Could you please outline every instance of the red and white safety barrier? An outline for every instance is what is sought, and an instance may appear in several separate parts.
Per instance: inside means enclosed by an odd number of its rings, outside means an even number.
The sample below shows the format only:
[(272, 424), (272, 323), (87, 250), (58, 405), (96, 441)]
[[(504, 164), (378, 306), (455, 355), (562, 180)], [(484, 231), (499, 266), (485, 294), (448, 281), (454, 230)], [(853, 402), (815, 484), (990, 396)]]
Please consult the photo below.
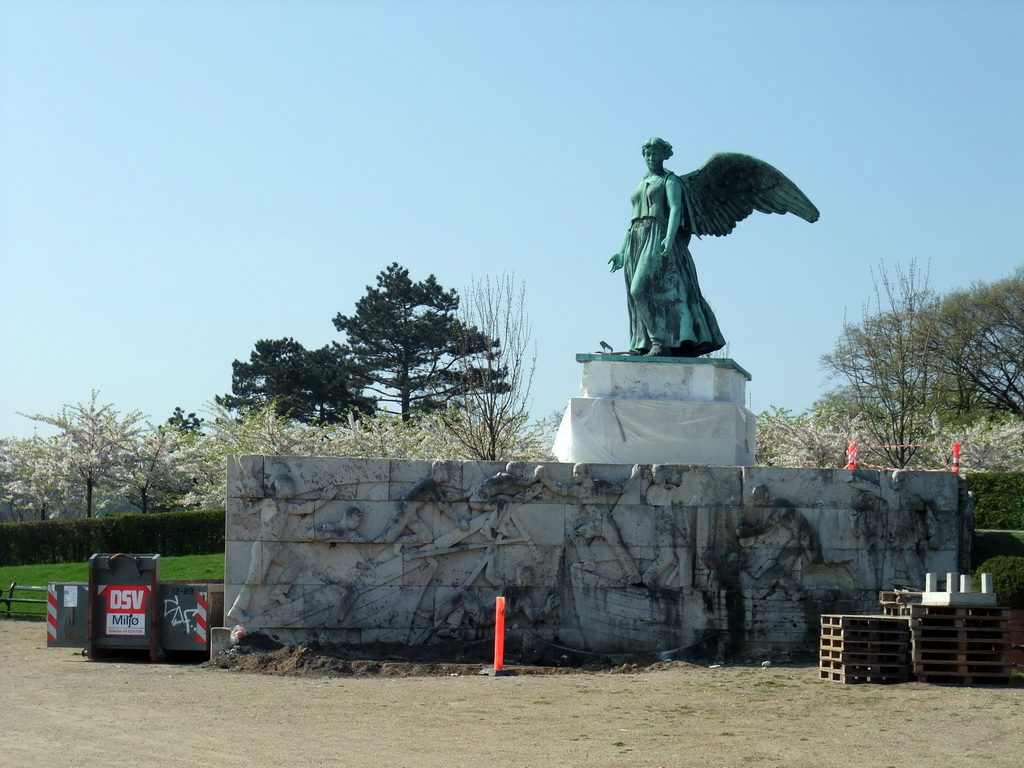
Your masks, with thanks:
[(197, 609), (195, 617), (196, 623), (196, 643), (205, 645), (207, 638), (207, 608), (208, 600), (207, 593), (203, 591), (197, 591)]
[(847, 469), (856, 469), (858, 461), (857, 445), (855, 441), (851, 441), (848, 446), (847, 453), (847, 463), (845, 467)]
[(57, 640), (57, 596), (55, 584), (48, 585), (47, 602), (47, 641), (54, 644)]
[[(960, 475), (961, 443), (952, 443), (952, 467), (918, 469), (905, 467), (900, 468), (871, 464), (859, 460), (857, 442), (851, 441), (848, 446), (846, 454), (847, 462), (844, 468), (849, 469), (865, 468), (892, 471), (952, 471)], [(899, 445), (889, 445), (871, 446), (874, 448), (881, 449), (921, 448), (934, 447), (924, 444), (903, 444)]]

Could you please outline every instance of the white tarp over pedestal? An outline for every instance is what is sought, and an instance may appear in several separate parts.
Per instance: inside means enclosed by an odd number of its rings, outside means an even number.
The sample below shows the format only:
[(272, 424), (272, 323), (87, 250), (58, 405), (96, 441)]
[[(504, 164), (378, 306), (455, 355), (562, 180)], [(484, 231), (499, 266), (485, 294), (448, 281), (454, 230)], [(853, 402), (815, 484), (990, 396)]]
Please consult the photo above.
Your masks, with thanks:
[(753, 466), (755, 450), (755, 416), (744, 407), (746, 382), (751, 376), (732, 360), (707, 358), (657, 358), (579, 354), (576, 359), (584, 365), (581, 387), (584, 397), (571, 398), (554, 443), (554, 453), (559, 461), (578, 463), (657, 463)]

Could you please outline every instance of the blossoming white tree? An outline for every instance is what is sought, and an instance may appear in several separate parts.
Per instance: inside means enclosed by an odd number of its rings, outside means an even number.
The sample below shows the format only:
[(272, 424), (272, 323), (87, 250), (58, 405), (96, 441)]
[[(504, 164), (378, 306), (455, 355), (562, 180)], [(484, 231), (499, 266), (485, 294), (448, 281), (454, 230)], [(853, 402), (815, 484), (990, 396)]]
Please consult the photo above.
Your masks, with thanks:
[(74, 491), (53, 460), (48, 441), (36, 436), (29, 439), (13, 439), (0, 440), (0, 503), (4, 508), (1, 519), (20, 521), (32, 519), (45, 520), (50, 514), (59, 512), (69, 495), (74, 495)]
[(146, 514), (155, 506), (165, 508), (191, 491), (194, 484), (194, 469), (198, 468), (197, 440), (191, 434), (167, 425), (157, 426), (149, 425), (125, 445), (125, 463), (115, 472), (120, 479), (122, 492), (127, 500)]
[(98, 392), (93, 390), (88, 404), (65, 405), (59, 414), (51, 416), (38, 414), (27, 416), (32, 420), (52, 425), (60, 430), (53, 443), (47, 444), (48, 461), (53, 462), (55, 471), (65, 476), (78, 478), (84, 486), (86, 517), (93, 517), (94, 495), (97, 488), (116, 484), (119, 469), (126, 465), (128, 445), (140, 434), (143, 415), (137, 410), (121, 416), (112, 405), (97, 405)]

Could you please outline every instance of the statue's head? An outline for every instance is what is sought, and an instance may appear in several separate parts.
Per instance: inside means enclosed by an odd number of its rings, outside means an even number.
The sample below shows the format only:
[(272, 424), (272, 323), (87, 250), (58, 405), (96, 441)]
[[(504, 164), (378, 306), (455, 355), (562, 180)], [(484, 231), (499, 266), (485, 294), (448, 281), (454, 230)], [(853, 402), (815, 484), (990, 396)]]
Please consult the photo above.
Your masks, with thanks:
[(906, 470), (897, 469), (892, 472), (891, 477), (891, 487), (896, 490), (903, 490), (907, 483), (908, 476)]
[(448, 485), (452, 484), (455, 473), (455, 462), (448, 460), (433, 460), (431, 467), (432, 476), (435, 482), (442, 485)]
[(664, 140), (658, 137), (652, 137), (646, 141), (642, 147), (642, 153), (646, 156), (649, 149), (653, 152), (657, 152), (662, 160), (670, 158), (673, 154), (673, 150), (671, 144)]
[(529, 467), (527, 463), (522, 461), (509, 461), (507, 464), (505, 469), (506, 473), (514, 477), (519, 478), (528, 474)]
[(664, 485), (670, 481), (671, 477), (671, 470), (669, 466), (661, 464), (652, 465), (651, 472), (652, 481), (658, 485)]
[(271, 478), (270, 485), (270, 496), (280, 499), (295, 497), (296, 488), (296, 484), (293, 478), (287, 474), (280, 474)]

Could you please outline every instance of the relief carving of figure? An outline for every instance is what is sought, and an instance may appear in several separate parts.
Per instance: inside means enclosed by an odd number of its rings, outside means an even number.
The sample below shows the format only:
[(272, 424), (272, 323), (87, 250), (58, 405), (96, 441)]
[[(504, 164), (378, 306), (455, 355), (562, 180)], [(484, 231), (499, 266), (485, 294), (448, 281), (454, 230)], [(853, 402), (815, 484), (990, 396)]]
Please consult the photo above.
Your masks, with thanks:
[(382, 536), (382, 541), (395, 543), (395, 552), (400, 552), (403, 547), (412, 547), (430, 543), (434, 538), (431, 526), (420, 517), (421, 508), (428, 504), (436, 504), (439, 509), (453, 520), (461, 531), (469, 531), (469, 521), (452, 507), (451, 502), (455, 500), (447, 488), (452, 482), (454, 469), (451, 461), (438, 461), (432, 462), (431, 473), (417, 482), (406, 492), (398, 503), (396, 513)]
[(878, 578), (888, 586), (892, 584), (922, 585), (927, 567), (927, 550), (939, 548), (934, 540), (941, 535), (938, 507), (933, 499), (924, 499), (907, 489), (907, 470), (895, 470), (890, 472), (878, 471), (877, 484), (852, 475), (843, 478), (855, 489), (861, 492), (866, 499), (878, 499), (879, 510), (869, 505), (860, 505), (853, 513), (853, 530), (871, 544), (869, 552), (875, 560), (875, 567)]
[(241, 591), (227, 613), (228, 617), (241, 623), (249, 621), (254, 588), (269, 583), (272, 572), (277, 572), (267, 599), (276, 604), (283, 604), (289, 600), (289, 593), (300, 565), (291, 561), (285, 544), (282, 540), (291, 515), (306, 516), (313, 512), (312, 504), (294, 504), (295, 483), (289, 475), (281, 475), (271, 481), (271, 497), (264, 498), (260, 503), (260, 528), (252, 547), (247, 574)]
[(680, 486), (670, 483), (672, 470), (667, 465), (654, 465), (651, 469), (651, 482), (644, 492), (645, 504), (659, 508), (655, 521), (655, 541), (657, 546), (655, 559), (642, 575), (642, 582), (647, 586), (664, 588), (675, 586), (678, 578), (680, 586), (692, 586), (693, 563), (688, 555), (691, 551), (689, 547), (689, 532), (683, 514), (672, 508), (679, 502)]
[[(517, 473), (518, 462), (509, 462), (504, 470), (486, 478), (472, 488), (468, 497), (470, 509), (487, 515), (479, 529), (485, 538), (496, 543), (517, 538), (527, 545), (534, 559), (538, 561), (543, 557), (517, 513), (518, 507), (530, 501), (542, 492), (543, 487), (538, 477), (523, 477)], [(495, 550), (488, 550), (492, 556)], [(493, 577), (488, 580), (495, 584)]]
[(438, 603), (435, 611), (434, 626), (436, 635), (440, 637), (458, 637), (463, 629), (484, 627), (492, 624), (493, 609), (483, 604), (479, 597), (471, 590), (465, 587), (457, 587)]
[[(518, 625), (518, 618), (524, 620), (526, 626), (535, 626), (548, 620), (561, 604), (561, 598), (558, 592), (549, 588), (528, 586), (536, 582), (534, 569), (528, 565), (522, 565), (516, 569), (512, 582), (505, 585), (504, 590), (506, 598), (506, 619), (509, 626), (514, 627)], [(533, 601), (536, 596), (540, 596), (540, 607)]]
[(326, 523), (320, 526), (317, 532), (321, 540), (325, 541), (338, 542), (365, 543), (366, 539), (358, 530), (363, 518), (363, 512), (358, 506), (350, 505), (345, 508), (342, 520), (332, 523)]
[(798, 511), (790, 507), (777, 507), (765, 512), (765, 518), (753, 525), (741, 525), (736, 528), (736, 535), (744, 555), (740, 574), (746, 596), (756, 600), (761, 600), (776, 594), (789, 598), (797, 598), (803, 594), (801, 579), (802, 565), (822, 561), (814, 533), (809, 524)]
[(612, 552), (623, 572), (619, 581), (629, 584), (641, 584), (641, 575), (636, 561), (622, 538), (621, 533), (612, 513), (612, 508), (619, 498), (626, 493), (641, 475), (641, 465), (634, 465), (629, 478), (623, 484), (592, 477), (588, 465), (579, 463), (573, 466), (573, 484), (567, 484), (555, 481), (548, 477), (543, 466), (538, 466), (535, 475), (548, 489), (559, 495), (578, 499), (583, 520), (568, 534), (569, 543), (573, 546), (577, 559), (576, 565), (585, 571), (596, 572), (600, 553), (595, 550), (595, 543), (604, 543)]

